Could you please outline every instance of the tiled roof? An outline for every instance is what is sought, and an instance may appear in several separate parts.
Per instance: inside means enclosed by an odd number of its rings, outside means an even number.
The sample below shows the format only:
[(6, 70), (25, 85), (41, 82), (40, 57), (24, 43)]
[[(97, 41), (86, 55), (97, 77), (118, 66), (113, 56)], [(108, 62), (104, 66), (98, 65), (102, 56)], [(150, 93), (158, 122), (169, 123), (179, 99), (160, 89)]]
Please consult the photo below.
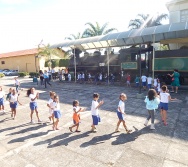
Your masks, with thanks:
[(19, 56), (27, 55), (36, 54), (38, 53), (38, 49), (36, 48), (32, 49), (17, 51), (13, 52), (5, 53), (0, 54), (0, 58), (12, 57)]

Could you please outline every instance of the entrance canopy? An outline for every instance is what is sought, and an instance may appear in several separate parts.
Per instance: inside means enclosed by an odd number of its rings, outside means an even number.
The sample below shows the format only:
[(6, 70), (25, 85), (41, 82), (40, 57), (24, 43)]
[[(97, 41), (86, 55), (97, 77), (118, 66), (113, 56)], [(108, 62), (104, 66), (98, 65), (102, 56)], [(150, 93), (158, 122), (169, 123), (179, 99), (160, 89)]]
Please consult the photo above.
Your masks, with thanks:
[(163, 25), (151, 27), (140, 29), (134, 29), (127, 31), (98, 36), (87, 38), (78, 39), (73, 41), (65, 41), (61, 43), (52, 45), (51, 48), (56, 48), (61, 47), (61, 48), (65, 47), (78, 48), (81, 50), (97, 49), (100, 48), (113, 47), (128, 46), (141, 44), (152, 43), (157, 43), (159, 42), (165, 44), (171, 43), (175, 43), (181, 41), (188, 42), (188, 22), (181, 22), (177, 23), (174, 23), (166, 25)]

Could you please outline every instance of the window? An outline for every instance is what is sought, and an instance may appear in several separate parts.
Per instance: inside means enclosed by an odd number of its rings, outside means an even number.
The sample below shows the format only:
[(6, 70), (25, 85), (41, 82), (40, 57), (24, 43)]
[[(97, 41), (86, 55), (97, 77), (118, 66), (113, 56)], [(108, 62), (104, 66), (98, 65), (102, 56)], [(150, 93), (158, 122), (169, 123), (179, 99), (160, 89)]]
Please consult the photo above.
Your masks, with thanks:
[(5, 64), (5, 61), (1, 61), (1, 64)]

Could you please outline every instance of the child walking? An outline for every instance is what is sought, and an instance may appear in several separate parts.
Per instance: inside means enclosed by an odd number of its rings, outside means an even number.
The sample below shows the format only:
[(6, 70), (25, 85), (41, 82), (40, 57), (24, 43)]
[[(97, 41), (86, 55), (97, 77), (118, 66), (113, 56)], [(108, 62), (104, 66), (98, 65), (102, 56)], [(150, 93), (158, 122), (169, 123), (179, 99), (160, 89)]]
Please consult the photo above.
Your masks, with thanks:
[(19, 82), (17, 77), (13, 78), (15, 79), (15, 84), (17, 93), (18, 93), (19, 85), (20, 87), (20, 82)]
[(12, 116), (14, 120), (16, 117), (16, 110), (18, 103), (21, 105), (23, 105), (19, 102), (18, 98), (19, 94), (17, 93), (16, 93), (15, 89), (12, 89), (12, 92), (10, 96), (9, 97), (10, 106), (11, 110), (12, 114), (11, 112), (11, 118)]
[(39, 119), (38, 111), (37, 107), (38, 109), (37, 100), (39, 97), (39, 93), (37, 92), (36, 94), (35, 89), (36, 88), (30, 88), (27, 92), (27, 96), (29, 96), (29, 97), (31, 101), (30, 100), (30, 104), (31, 114), (30, 112), (31, 123), (34, 123), (33, 118), (33, 113), (36, 112), (36, 115), (39, 123), (40, 122), (42, 121)]
[(59, 96), (55, 95), (54, 98), (53, 102), (49, 105), (51, 105), (51, 110), (52, 108), (54, 116), (56, 118), (56, 122), (55, 120), (53, 127), (53, 130), (59, 130), (58, 125), (60, 117), (61, 119), (61, 114), (59, 100)]
[(52, 108), (51, 110), (51, 105), (54, 100), (54, 96), (57, 94), (54, 92), (50, 91), (50, 98), (47, 104), (47, 105), (49, 108), (49, 117), (48, 117), (51, 122), (52, 119), (53, 125), (54, 127), (54, 116)]
[(164, 124), (164, 126), (167, 126), (167, 115), (168, 105), (169, 101), (172, 101), (177, 99), (172, 99), (169, 93), (167, 93), (167, 89), (168, 90), (166, 85), (163, 85), (161, 89), (162, 89), (162, 92), (160, 94), (160, 106), (159, 104), (161, 111), (161, 115), (162, 121)]
[(5, 113), (4, 106), (4, 100), (5, 92), (3, 90), (1, 85), (0, 88), (0, 110), (4, 111), (2, 112)]
[(76, 127), (76, 131), (74, 132), (81, 132), (77, 129), (79, 128), (80, 120), (80, 112), (85, 111), (85, 109), (80, 107), (79, 106), (79, 101), (78, 100), (74, 100), (73, 103), (73, 123), (75, 124), (70, 127), (69, 128), (70, 131), (73, 132), (72, 129), (74, 127)]
[(158, 107), (159, 102), (160, 104), (160, 100), (155, 89), (149, 89), (148, 93), (148, 97), (147, 95), (144, 101), (146, 104), (146, 109), (148, 110), (148, 114), (149, 114), (144, 124), (146, 127), (148, 123), (151, 118), (151, 124), (150, 129), (153, 130), (155, 129), (154, 124), (155, 114), (154, 116), (155, 109), (159, 108)]
[(95, 132), (97, 131), (96, 128), (96, 124), (97, 126), (100, 121), (101, 121), (100, 119), (99, 112), (99, 108), (104, 102), (103, 100), (99, 102), (98, 103), (99, 98), (99, 94), (98, 93), (94, 93), (93, 96), (93, 98), (91, 108), (92, 120), (93, 120), (92, 124), (91, 128), (92, 126), (91, 132)]
[(127, 133), (129, 133), (133, 130), (128, 130), (126, 125), (125, 122), (124, 118), (125, 112), (125, 105), (124, 101), (128, 99), (127, 98), (126, 94), (122, 93), (121, 93), (119, 97), (120, 100), (118, 106), (117, 111), (117, 115), (119, 120), (118, 121), (117, 126), (115, 130), (115, 132), (121, 132), (119, 130), (119, 126), (121, 123), (122, 122), (125, 129)]

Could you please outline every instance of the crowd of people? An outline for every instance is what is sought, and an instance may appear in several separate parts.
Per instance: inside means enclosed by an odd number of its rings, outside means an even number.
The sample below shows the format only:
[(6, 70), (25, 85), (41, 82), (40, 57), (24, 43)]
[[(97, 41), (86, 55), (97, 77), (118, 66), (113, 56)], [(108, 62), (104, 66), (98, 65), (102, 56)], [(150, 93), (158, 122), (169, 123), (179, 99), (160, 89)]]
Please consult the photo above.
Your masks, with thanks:
[[(148, 94), (144, 101), (146, 104), (146, 108), (149, 114), (144, 124), (146, 127), (151, 118), (151, 124), (150, 129), (155, 129), (154, 123), (155, 115), (154, 117), (155, 110), (159, 108), (161, 111), (161, 119), (165, 126), (167, 126), (167, 115), (168, 105), (169, 101), (176, 100), (171, 98), (169, 91), (166, 85), (164, 83), (161, 87), (159, 79), (155, 78), (153, 83), (152, 80), (153, 80), (150, 76), (146, 77), (144, 74), (140, 79), (136, 77), (135, 82), (137, 86), (141, 79), (142, 83), (143, 89), (146, 89), (146, 84), (148, 88)], [(59, 125), (58, 127), (59, 120), (62, 116), (60, 107), (59, 96), (54, 92), (50, 91), (49, 97), (49, 101), (47, 102), (47, 106), (49, 109), (49, 120), (52, 121), (52, 126), (53, 130), (59, 130)], [(16, 115), (18, 104), (22, 105), (19, 99), (19, 86), (20, 84), (16, 76), (15, 79), (15, 88), (10, 88), (6, 98), (9, 102), (11, 111), (11, 116), (14, 120), (16, 117)], [(94, 92), (93, 99), (91, 105), (91, 110), (92, 122), (91, 127), (92, 127), (91, 131), (96, 133), (96, 127), (100, 121), (99, 111), (99, 107), (104, 104), (103, 100), (98, 103), (99, 98), (99, 94)], [(38, 108), (37, 99), (39, 99), (39, 93), (32, 87), (27, 91), (27, 95), (30, 99), (30, 103), (29, 106), (31, 111), (30, 114), (30, 122), (34, 124), (33, 115), (35, 112), (38, 122), (41, 122), (39, 115)], [(125, 123), (125, 103), (124, 103), (127, 98), (126, 94), (121, 93), (119, 97), (119, 103), (117, 107), (117, 115), (118, 119), (117, 126), (114, 132), (119, 132), (119, 126), (122, 122), (127, 133), (132, 132), (127, 127)], [(80, 120), (80, 112), (85, 112), (85, 109), (79, 106), (79, 101), (74, 99), (73, 103), (73, 125), (68, 128), (72, 133), (74, 127), (76, 128), (75, 132), (80, 132), (79, 128)], [(4, 99), (5, 93), (3, 90), (2, 86), (0, 86), (0, 110), (5, 113), (4, 103)], [(179, 86), (177, 78), (172, 81), (172, 86)], [(178, 77), (176, 69), (173, 74), (169, 75), (173, 77)], [(127, 78), (127, 87), (130, 83), (130, 76), (128, 73)], [(44, 71), (44, 79), (46, 79), (46, 75), (47, 71)], [(81, 79), (84, 78), (84, 75), (80, 73)], [(101, 75), (99, 74), (99, 80)], [(49, 81), (44, 81), (47, 82)]]

